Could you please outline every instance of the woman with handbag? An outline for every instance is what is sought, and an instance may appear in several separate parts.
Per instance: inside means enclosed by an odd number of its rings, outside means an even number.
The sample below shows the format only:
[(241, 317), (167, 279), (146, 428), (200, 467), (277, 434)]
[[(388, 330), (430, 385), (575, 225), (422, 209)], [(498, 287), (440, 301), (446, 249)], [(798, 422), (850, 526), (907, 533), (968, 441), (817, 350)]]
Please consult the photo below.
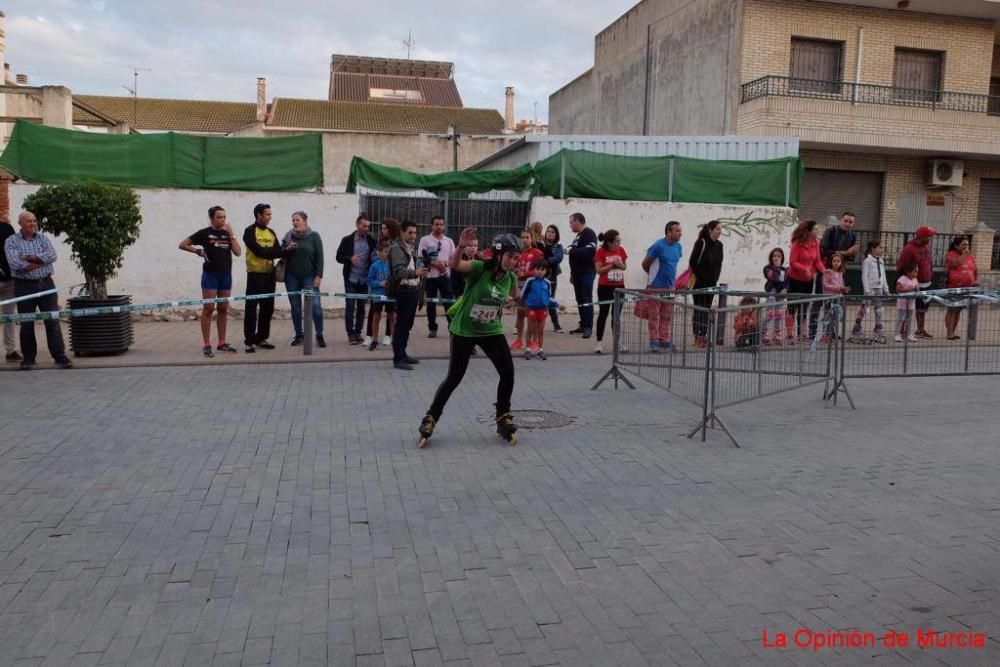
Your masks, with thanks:
[[(722, 232), (721, 222), (713, 220), (703, 226), (693, 247), (689, 264), (695, 279), (693, 289), (697, 290), (714, 287), (718, 284), (724, 256), (723, 245), (719, 239)], [(696, 309), (693, 315), (694, 346), (701, 348), (706, 348), (709, 323), (708, 309), (712, 307), (714, 293), (695, 294), (693, 298)]]
[[(287, 251), (286, 257), (283, 261), (284, 281), (287, 291), (294, 292), (309, 288), (318, 290), (321, 284), (324, 267), (324, 254), (321, 236), (308, 226), (308, 215), (303, 211), (297, 211), (292, 216), (292, 228), (283, 238), (282, 245)], [(301, 294), (289, 294), (294, 332), (294, 337), (291, 342), (291, 346), (299, 346), (303, 344), (302, 310), (303, 298)], [(323, 315), (320, 297), (318, 293), (312, 296), (312, 311), (317, 347), (327, 347), (323, 335)]]

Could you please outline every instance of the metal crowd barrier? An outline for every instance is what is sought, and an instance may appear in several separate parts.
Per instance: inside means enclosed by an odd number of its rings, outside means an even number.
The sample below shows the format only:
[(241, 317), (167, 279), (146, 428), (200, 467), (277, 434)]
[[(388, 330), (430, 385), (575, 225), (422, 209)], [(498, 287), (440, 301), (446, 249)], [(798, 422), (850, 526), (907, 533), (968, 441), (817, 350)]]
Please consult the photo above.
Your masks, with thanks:
[[(701, 421), (687, 436), (691, 438), (700, 431), (703, 442), (709, 428), (720, 428), (738, 448), (739, 443), (716, 411), (763, 397), (823, 383), (825, 398), (835, 377), (833, 336), (823, 334), (835, 331), (841, 311), (840, 297), (819, 295), (791, 295), (775, 300), (762, 293), (714, 289), (689, 291), (655, 291), (617, 290), (613, 316), (616, 323), (611, 369), (592, 387), (595, 391), (608, 379), (635, 389), (629, 378), (637, 377), (702, 409)], [(814, 322), (820, 334), (809, 336), (810, 322)]]

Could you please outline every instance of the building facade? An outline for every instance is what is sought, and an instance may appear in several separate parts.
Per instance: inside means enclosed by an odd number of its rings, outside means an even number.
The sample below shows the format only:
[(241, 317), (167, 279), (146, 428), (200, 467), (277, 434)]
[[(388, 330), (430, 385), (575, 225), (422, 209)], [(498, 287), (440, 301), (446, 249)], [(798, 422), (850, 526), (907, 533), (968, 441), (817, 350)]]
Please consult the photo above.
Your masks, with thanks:
[(1000, 4), (989, 0), (886, 2), (882, 0), (694, 0), (644, 0), (595, 37), (595, 66), (550, 97), (550, 132), (581, 134), (726, 134), (799, 137), (806, 170), (800, 215), (825, 221), (849, 208), (856, 213), (860, 230), (910, 232), (923, 223), (951, 233), (979, 231), (975, 244), (980, 263), (990, 262), (989, 234), (980, 223), (1000, 232)]

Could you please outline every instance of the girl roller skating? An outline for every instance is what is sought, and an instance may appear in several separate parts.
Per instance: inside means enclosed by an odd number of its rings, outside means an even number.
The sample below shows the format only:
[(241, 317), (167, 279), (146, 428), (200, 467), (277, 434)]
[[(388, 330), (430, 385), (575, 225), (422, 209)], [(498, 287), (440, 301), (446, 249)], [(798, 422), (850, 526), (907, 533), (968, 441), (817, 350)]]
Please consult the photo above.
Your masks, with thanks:
[(514, 383), (514, 366), (510, 349), (501, 320), (501, 310), (514, 297), (517, 284), (516, 271), (521, 244), (518, 238), (511, 234), (501, 234), (495, 237), (489, 246), (492, 257), (487, 261), (461, 259), (475, 240), (475, 228), (467, 228), (461, 233), (457, 252), (452, 255), (451, 269), (466, 274), (466, 287), (462, 298), (449, 309), (451, 341), (450, 359), (447, 377), (438, 388), (431, 405), (419, 428), (418, 447), (424, 447), (431, 436), (448, 400), (463, 378), (474, 350), (478, 346), (492, 362), (500, 377), (498, 386), (495, 418), (497, 435), (512, 444), (517, 444), (516, 429), (510, 410), (510, 404)]

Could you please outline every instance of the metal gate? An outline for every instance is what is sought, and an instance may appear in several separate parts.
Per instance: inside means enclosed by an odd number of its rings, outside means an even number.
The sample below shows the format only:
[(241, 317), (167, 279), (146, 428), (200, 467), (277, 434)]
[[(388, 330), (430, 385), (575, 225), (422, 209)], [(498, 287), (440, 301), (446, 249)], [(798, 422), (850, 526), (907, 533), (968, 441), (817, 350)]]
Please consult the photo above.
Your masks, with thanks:
[(455, 237), (464, 227), (475, 226), (478, 230), (479, 238), (487, 241), (497, 234), (507, 232), (517, 234), (527, 226), (531, 200), (513, 198), (507, 193), (491, 193), (487, 196), (478, 195), (468, 198), (425, 196), (408, 193), (404, 195), (368, 192), (359, 194), (359, 208), (376, 226), (382, 219), (393, 218), (399, 221), (410, 220), (417, 223), (419, 236), (430, 233), (431, 220), (435, 215), (443, 216), (448, 226), (448, 235)]

